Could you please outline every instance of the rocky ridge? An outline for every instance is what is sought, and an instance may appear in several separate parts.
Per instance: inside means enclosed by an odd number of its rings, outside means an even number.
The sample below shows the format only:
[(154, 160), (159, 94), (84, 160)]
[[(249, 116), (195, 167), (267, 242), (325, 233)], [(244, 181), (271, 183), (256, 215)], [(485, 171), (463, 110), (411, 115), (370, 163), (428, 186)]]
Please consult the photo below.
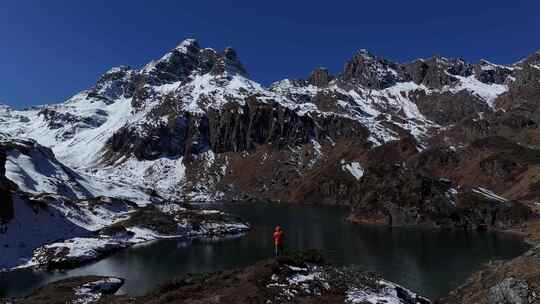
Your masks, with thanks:
[[(519, 199), (536, 199), (537, 140), (538, 53), (510, 66), (497, 65), (484, 60), (474, 64), (438, 56), (399, 64), (361, 49), (345, 63), (343, 71), (335, 75), (322, 68), (315, 69), (307, 79), (282, 80), (266, 88), (251, 80), (236, 51), (228, 48), (221, 52), (201, 47), (196, 40), (187, 39), (163, 56), (139, 69), (122, 66), (109, 70), (97, 82), (95, 86), (72, 97), (64, 104), (33, 108), (23, 111), (2, 108), (0, 123), (11, 136), (35, 138), (40, 144), (50, 147), (61, 161), (78, 173), (94, 178), (150, 189), (157, 197), (185, 201), (242, 200), (246, 199), (343, 204), (353, 207), (353, 219), (377, 215), (393, 225), (416, 224), (451, 227), (505, 226), (527, 214), (479, 221), (480, 215), (462, 217), (461, 213), (474, 214), (479, 192), (502, 196), (505, 202), (478, 203), (484, 213), (510, 214)], [(390, 180), (398, 182), (398, 192), (381, 197), (362, 196), (368, 189)], [(406, 150), (390, 152), (397, 156), (382, 159), (389, 167), (378, 166), (381, 159), (373, 156), (375, 151), (393, 150), (396, 145)], [(410, 191), (428, 191), (425, 195), (410, 194)], [(408, 201), (405, 210), (399, 201)], [(257, 167), (256, 177), (251, 173)]]

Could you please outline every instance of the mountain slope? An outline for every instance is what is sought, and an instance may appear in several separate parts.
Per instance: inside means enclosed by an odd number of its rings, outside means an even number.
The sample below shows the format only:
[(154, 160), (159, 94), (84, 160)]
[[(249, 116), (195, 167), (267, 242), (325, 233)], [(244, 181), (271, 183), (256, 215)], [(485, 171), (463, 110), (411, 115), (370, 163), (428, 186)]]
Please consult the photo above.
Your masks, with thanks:
[[(229, 47), (222, 52), (200, 46), (196, 40), (187, 39), (163, 56), (139, 69), (122, 66), (107, 71), (92, 88), (77, 94), (63, 104), (37, 107), (22, 111), (0, 108), (0, 126), (13, 136), (33, 138), (41, 144), (51, 148), (59, 159), (85, 180), (105, 181), (116, 188), (151, 194), (156, 198), (191, 201), (260, 199), (352, 205), (361, 203), (365, 181), (383, 182), (389, 172), (373, 176), (375, 162), (408, 164), (428, 178), (449, 179), (455, 187), (484, 187), (503, 191), (517, 179), (522, 186), (505, 192), (511, 199), (534, 198), (536, 161), (517, 162), (527, 176), (506, 175), (492, 179), (483, 177), (491, 172), (488, 166), (508, 166), (489, 159), (501, 154), (498, 140), (475, 160), (466, 156), (477, 151), (474, 141), (491, 136), (501, 136), (535, 155), (537, 132), (538, 53), (510, 66), (497, 65), (484, 60), (474, 64), (438, 56), (405, 63), (396, 63), (361, 50), (345, 63), (343, 71), (334, 76), (323, 68), (315, 69), (307, 79), (281, 80), (266, 88), (251, 80), (236, 52)], [(431, 167), (415, 165), (418, 158), (436, 159), (442, 155), (427, 156), (437, 151), (455, 150), (460, 163), (455, 168), (445, 169), (445, 163), (430, 163)], [(374, 151), (393, 151), (381, 158), (372, 157)], [(389, 198), (393, 207), (407, 194)], [(450, 206), (455, 198), (443, 196), (446, 205)], [(422, 204), (426, 196), (411, 204)], [(503, 162), (517, 163), (506, 156)], [(406, 187), (409, 179), (402, 179), (402, 185)], [(94, 194), (84, 182), (80, 184)], [(98, 183), (95, 189), (105, 188)]]
[[(2, 251), (0, 258), (0, 271), (17, 267), (42, 266), (51, 268), (76, 266), (81, 263), (97, 259), (108, 253), (142, 242), (168, 237), (217, 236), (245, 231), (250, 227), (221, 212), (206, 210), (189, 210), (178, 204), (165, 204), (157, 197), (145, 194), (144, 189), (97, 180), (87, 176), (81, 176), (58, 161), (50, 150), (29, 139), (23, 140), (0, 134), (0, 244)], [(132, 197), (138, 200), (139, 204), (125, 198)], [(114, 197), (105, 196), (109, 191)]]

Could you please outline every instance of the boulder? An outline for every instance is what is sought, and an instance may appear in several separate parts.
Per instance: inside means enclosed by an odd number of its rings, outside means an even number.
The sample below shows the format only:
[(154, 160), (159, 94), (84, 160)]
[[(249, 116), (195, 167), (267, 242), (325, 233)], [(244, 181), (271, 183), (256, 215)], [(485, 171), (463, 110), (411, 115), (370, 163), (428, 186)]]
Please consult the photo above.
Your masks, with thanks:
[(505, 279), (489, 289), (488, 298), (488, 304), (525, 304), (529, 303), (529, 287), (527, 282), (517, 279), (513, 277), (510, 277)]

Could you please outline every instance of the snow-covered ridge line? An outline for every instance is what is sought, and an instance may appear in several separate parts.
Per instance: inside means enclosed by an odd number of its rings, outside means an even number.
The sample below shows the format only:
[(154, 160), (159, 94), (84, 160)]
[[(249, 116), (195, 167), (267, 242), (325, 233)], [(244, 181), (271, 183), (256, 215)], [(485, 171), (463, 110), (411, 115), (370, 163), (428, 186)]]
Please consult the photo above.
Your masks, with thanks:
[[(160, 58), (139, 69), (122, 66), (112, 68), (101, 77), (94, 86), (73, 96), (64, 103), (20, 111), (0, 107), (0, 129), (14, 136), (33, 138), (43, 146), (51, 148), (59, 161), (69, 167), (80, 176), (80, 184), (93, 195), (122, 196), (143, 204), (148, 199), (147, 188), (159, 184), (160, 188), (180, 189), (185, 175), (184, 160), (177, 155), (171, 158), (160, 155), (156, 161), (141, 161), (133, 157), (123, 157), (115, 163), (104, 165), (104, 159), (112, 154), (107, 145), (121, 128), (137, 129), (144, 135), (144, 128), (170, 128), (189, 115), (205, 115), (210, 110), (227, 111), (232, 103), (244, 105), (250, 97), (261, 103), (275, 103), (292, 110), (299, 116), (320, 115), (356, 120), (369, 130), (368, 140), (375, 146), (399, 139), (405, 132), (415, 137), (421, 148), (432, 130), (443, 127), (442, 123), (437, 123), (415, 101), (415, 96), (421, 93), (431, 97), (440, 94), (457, 94), (464, 91), (492, 108), (495, 98), (508, 90), (507, 84), (499, 82), (511, 68), (482, 61), (474, 66), (463, 61), (437, 57), (406, 63), (394, 63), (361, 49), (347, 64), (348, 68), (338, 75), (329, 75), (327, 70), (319, 69), (306, 80), (282, 80), (266, 88), (249, 78), (234, 50), (228, 48), (220, 53), (208, 48), (201, 48), (195, 39), (187, 39)], [(176, 170), (168, 170), (167, 181), (148, 183), (136, 177), (144, 170), (172, 165)], [(425, 75), (414, 75), (418, 65), (431, 69), (444, 80), (440, 84), (427, 81)], [(23, 172), (34, 174), (29, 165), (19, 169), (19, 184), (23, 183)], [(30, 160), (12, 155), (10, 163), (30, 164)], [(39, 183), (37, 191), (52, 191), (47, 183)]]

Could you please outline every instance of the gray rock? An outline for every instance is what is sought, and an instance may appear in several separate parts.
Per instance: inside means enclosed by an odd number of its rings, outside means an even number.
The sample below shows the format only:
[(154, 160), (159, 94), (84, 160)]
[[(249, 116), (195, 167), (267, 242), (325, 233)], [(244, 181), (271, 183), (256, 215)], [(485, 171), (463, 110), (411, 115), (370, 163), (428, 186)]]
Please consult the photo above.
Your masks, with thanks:
[(488, 295), (488, 304), (525, 304), (529, 303), (528, 299), (529, 293), (529, 288), (528, 283), (522, 280), (519, 280), (513, 277), (509, 277), (500, 282), (494, 286), (490, 288)]
[(332, 78), (331, 76), (326, 68), (316, 68), (311, 74), (308, 81), (312, 85), (320, 87), (324, 87), (328, 85), (328, 84)]
[(350, 60), (346, 62), (343, 73), (339, 76), (340, 84), (345, 87), (352, 84), (361, 86), (372, 89), (383, 89), (391, 86), (399, 82), (407, 80), (403, 73), (404, 71), (403, 66), (385, 59), (376, 57), (366, 50), (362, 49)]
[(101, 76), (94, 87), (89, 90), (89, 96), (103, 101), (107, 104), (114, 102), (114, 100), (123, 96), (127, 98), (132, 97), (139, 82), (142, 81), (142, 77), (134, 70), (127, 66), (120, 66), (111, 69)]
[(516, 70), (514, 76), (516, 79), (512, 86), (516, 87), (521, 88), (529, 86), (533, 86), (537, 88), (540, 80), (540, 53), (534, 53), (519, 63)]
[(282, 106), (278, 102), (266, 103), (261, 102), (255, 97), (250, 97), (244, 106), (237, 103), (230, 103), (222, 110), (209, 108), (208, 113), (197, 115), (182, 112), (170, 117), (166, 123), (131, 126), (126, 126), (116, 131), (107, 144), (107, 148), (112, 161), (123, 155), (134, 155), (139, 159), (151, 160), (163, 156), (188, 156), (211, 150), (217, 153), (246, 151), (255, 149), (257, 145), (270, 144), (279, 150), (308, 143), (312, 139), (323, 142), (329, 139), (349, 138), (359, 141), (365, 140), (368, 135), (367, 129), (357, 121), (350, 119), (345, 119), (335, 115), (325, 115), (301, 116), (293, 110)]
[(212, 67), (210, 73), (213, 75), (220, 75), (226, 72), (230, 74), (238, 74), (247, 77), (248, 73), (239, 59), (235, 50), (229, 47), (224, 50), (223, 54), (219, 54), (215, 63)]
[(493, 84), (504, 84), (506, 81), (508, 76), (511, 75), (512, 71), (511, 69), (499, 65), (495, 65), (485, 60), (480, 60), (480, 62), (474, 65), (474, 74), (476, 78), (480, 81), (484, 83)]
[(406, 64), (404, 68), (408, 77), (416, 83), (419, 84), (423, 84), (429, 88), (440, 89), (457, 81), (457, 78), (452, 75), (465, 77), (472, 75), (473, 69), (471, 65), (459, 59), (449, 59), (438, 56), (434, 56), (426, 60), (420, 59), (407, 64)]

